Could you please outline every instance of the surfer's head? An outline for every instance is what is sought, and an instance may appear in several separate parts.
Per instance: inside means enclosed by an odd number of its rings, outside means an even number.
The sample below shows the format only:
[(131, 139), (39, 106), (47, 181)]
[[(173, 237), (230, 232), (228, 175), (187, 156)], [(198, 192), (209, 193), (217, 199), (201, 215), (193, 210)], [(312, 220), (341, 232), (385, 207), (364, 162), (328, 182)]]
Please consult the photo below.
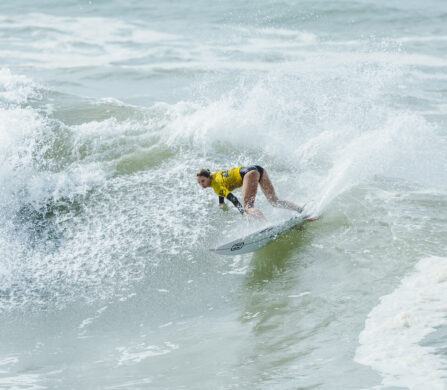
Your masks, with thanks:
[(211, 173), (209, 169), (201, 169), (197, 172), (196, 177), (197, 177), (197, 181), (202, 187), (203, 188), (207, 188), (211, 186)]

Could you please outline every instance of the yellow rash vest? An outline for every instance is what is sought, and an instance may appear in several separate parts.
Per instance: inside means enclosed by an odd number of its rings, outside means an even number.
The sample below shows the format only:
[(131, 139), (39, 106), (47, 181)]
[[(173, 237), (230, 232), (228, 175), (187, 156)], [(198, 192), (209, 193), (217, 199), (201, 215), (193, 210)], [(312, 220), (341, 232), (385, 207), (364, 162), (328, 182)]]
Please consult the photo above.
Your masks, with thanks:
[(211, 186), (217, 195), (221, 197), (226, 198), (233, 190), (241, 187), (243, 180), (240, 171), (241, 167), (234, 168), (227, 170), (223, 170), (215, 172), (211, 175)]
[(244, 176), (250, 171), (255, 170), (259, 172), (260, 176), (259, 181), (261, 180), (264, 170), (261, 166), (257, 165), (246, 166), (241, 166), (227, 170), (223, 170), (215, 172), (211, 175), (211, 186), (215, 192), (219, 197), (219, 203), (224, 204), (224, 198), (226, 198), (234, 204), (234, 205), (242, 215), (246, 211), (237, 198), (232, 194), (232, 190), (242, 187)]

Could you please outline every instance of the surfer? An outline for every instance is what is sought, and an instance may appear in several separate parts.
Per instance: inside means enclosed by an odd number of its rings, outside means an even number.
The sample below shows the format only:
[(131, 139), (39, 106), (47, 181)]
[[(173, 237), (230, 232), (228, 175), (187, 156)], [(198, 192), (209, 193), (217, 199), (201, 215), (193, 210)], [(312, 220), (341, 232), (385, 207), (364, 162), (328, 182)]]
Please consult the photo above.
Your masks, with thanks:
[[(221, 207), (225, 205), (224, 199), (226, 198), (234, 204), (241, 214), (246, 216), (251, 215), (258, 219), (266, 221), (265, 217), (259, 210), (254, 207), (254, 204), (259, 183), (262, 190), (269, 203), (274, 207), (282, 208), (302, 212), (302, 208), (292, 202), (278, 199), (271, 181), (265, 169), (257, 165), (243, 166), (227, 170), (223, 170), (212, 173), (209, 169), (200, 169), (197, 173), (197, 182), (204, 188), (211, 187), (219, 197), (219, 204)], [(243, 207), (236, 196), (232, 195), (232, 190), (242, 187)]]

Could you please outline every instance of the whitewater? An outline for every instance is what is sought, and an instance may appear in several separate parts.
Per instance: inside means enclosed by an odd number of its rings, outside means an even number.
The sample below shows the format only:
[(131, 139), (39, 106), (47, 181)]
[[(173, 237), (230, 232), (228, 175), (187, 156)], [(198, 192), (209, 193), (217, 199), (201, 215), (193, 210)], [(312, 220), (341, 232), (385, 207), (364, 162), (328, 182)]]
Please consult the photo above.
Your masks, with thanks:
[[(213, 2), (177, 0), (170, 2), (47, 0), (37, 3), (20, 0), (0, 7), (0, 389), (382, 389), (447, 390), (447, 9), (442, 0), (414, 1), (219, 1)], [(289, 233), (253, 254), (222, 258), (208, 250), (245, 232), (248, 227), (235, 208), (219, 209), (216, 195), (197, 186), (195, 172), (202, 167), (217, 170), (255, 163), (266, 168), (279, 196), (304, 205), (321, 219)], [(259, 190), (255, 203), (271, 222), (289, 218), (290, 211), (273, 209)]]

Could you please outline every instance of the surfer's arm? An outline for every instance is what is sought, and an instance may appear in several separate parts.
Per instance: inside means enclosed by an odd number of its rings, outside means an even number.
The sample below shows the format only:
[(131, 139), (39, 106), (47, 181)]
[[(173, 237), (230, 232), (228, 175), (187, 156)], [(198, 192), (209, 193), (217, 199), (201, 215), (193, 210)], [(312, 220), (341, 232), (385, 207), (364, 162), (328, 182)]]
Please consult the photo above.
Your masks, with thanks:
[(236, 196), (235, 196), (231, 193), (230, 192), (227, 196), (227, 199), (232, 202), (234, 206), (238, 209), (241, 214), (243, 214), (245, 213), (245, 209), (244, 208), (237, 198)]
[(219, 206), (222, 210), (226, 211), (228, 210), (228, 206), (225, 204), (224, 200), (225, 198), (221, 196), (219, 196)]

